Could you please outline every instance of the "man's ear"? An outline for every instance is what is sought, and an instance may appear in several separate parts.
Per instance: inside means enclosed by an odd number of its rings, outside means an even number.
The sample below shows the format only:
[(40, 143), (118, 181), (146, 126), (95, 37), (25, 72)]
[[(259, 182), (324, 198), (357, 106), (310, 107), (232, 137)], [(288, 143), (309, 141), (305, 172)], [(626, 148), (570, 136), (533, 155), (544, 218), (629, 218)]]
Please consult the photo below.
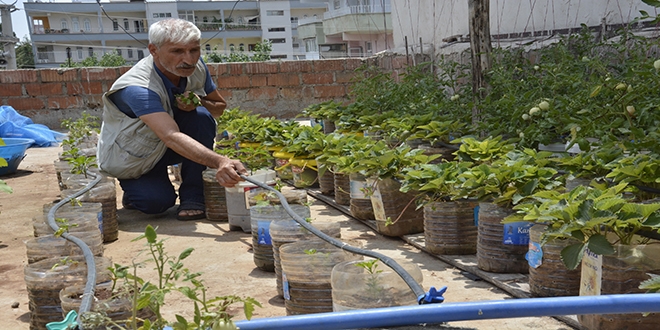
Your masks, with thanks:
[(154, 44), (149, 44), (148, 47), (148, 49), (151, 55), (154, 56), (158, 49)]

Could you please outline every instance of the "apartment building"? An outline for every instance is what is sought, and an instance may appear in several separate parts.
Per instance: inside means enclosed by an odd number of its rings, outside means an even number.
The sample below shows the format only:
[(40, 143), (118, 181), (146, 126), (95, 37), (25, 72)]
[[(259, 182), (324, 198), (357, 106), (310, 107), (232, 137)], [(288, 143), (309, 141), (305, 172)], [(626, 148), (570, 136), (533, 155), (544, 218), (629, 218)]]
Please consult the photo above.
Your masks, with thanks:
[(272, 58), (286, 60), (304, 58), (305, 54), (300, 49), (297, 33), (298, 19), (302, 17), (323, 15), (327, 6), (322, 3), (303, 3), (299, 0), (219, 1), (202, 1), (150, 0), (144, 1), (122, 0), (76, 0), (70, 1), (54, 0), (50, 2), (39, 0), (29, 0), (24, 3), (37, 68), (58, 67), (69, 59), (77, 63), (92, 55), (99, 57), (108, 52), (117, 52), (129, 62), (135, 62), (148, 54), (148, 27), (156, 21), (177, 16), (195, 23), (201, 29), (203, 52), (228, 53), (232, 50), (250, 52), (256, 44), (265, 39), (273, 43)]
[(390, 0), (300, 0), (304, 3), (325, 3), (327, 10), (321, 15), (317, 15), (300, 18), (298, 22), (298, 39), (302, 42), (307, 58), (329, 58), (345, 56), (354, 57), (368, 57), (381, 51), (391, 49), (393, 45), (393, 30)]

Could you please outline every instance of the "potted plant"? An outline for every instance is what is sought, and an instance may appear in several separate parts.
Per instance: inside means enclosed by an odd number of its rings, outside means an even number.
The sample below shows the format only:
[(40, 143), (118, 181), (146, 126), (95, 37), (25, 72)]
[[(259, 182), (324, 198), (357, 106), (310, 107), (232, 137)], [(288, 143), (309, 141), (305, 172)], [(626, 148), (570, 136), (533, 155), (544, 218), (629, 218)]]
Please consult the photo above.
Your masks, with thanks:
[(423, 207), (425, 247), (430, 253), (448, 255), (476, 254), (477, 236), (476, 215), (478, 211), (478, 204), (477, 200), (460, 199), (452, 201), (450, 197), (455, 195), (458, 184), (458, 176), (469, 169), (474, 163), (451, 161), (437, 164), (423, 164), (404, 168), (402, 183), (400, 190), (405, 193), (412, 191), (419, 192), (418, 207)]
[(415, 209), (416, 192), (400, 192), (402, 176), (401, 172), (404, 168), (418, 164), (425, 164), (437, 157), (437, 155), (427, 156), (423, 154), (423, 150), (413, 149), (407, 145), (401, 145), (395, 148), (389, 147), (385, 141), (378, 141), (361, 150), (353, 150), (356, 155), (355, 166), (356, 173), (364, 177), (366, 183), (367, 195), (371, 200), (378, 232), (388, 236), (399, 236), (423, 232), (423, 211)]
[[(561, 252), (562, 261), (568, 269), (574, 269), (582, 262), (580, 295), (620, 294), (625, 293), (642, 292), (638, 287), (641, 282), (649, 278), (647, 272), (655, 273), (660, 267), (656, 257), (660, 247), (653, 239), (638, 234), (646, 231), (660, 233), (660, 203), (637, 203), (625, 198), (623, 193), (627, 186), (626, 182), (608, 188), (579, 186), (568, 192), (547, 191), (539, 192), (532, 197), (538, 202), (531, 204), (520, 204), (517, 210), (518, 216), (531, 221), (547, 224), (548, 228), (542, 236), (542, 242), (555, 238), (573, 239), (575, 243), (566, 246)], [(620, 329), (632, 323), (641, 328), (652, 328), (657, 324), (659, 316), (645, 317), (641, 315), (580, 315), (579, 320), (588, 329)]]
[(628, 184), (628, 191), (634, 195), (637, 201), (641, 201), (652, 200), (660, 197), (660, 155), (652, 153), (638, 153), (640, 154), (629, 155), (619, 158), (607, 165), (612, 170), (605, 177), (616, 183), (624, 182)]
[(316, 158), (323, 153), (325, 135), (321, 130), (320, 126), (311, 126), (301, 125), (293, 128), (290, 132), (283, 134), (288, 140), (282, 148), (281, 151), (292, 155), (289, 161), (293, 175), (293, 185), (298, 188), (302, 188), (314, 186), (318, 186), (318, 172)]
[[(520, 222), (503, 225), (500, 221), (513, 212), (512, 207), (537, 191), (554, 189), (562, 185), (554, 168), (548, 167), (551, 152), (537, 152), (531, 149), (515, 150), (503, 154), (495, 150), (508, 150), (508, 146), (486, 140), (479, 143), (470, 139), (464, 139), (458, 154), (458, 159), (481, 159), (483, 163), (473, 166), (458, 176), (458, 189), (452, 199), (463, 198), (480, 200), (479, 208), (477, 253), (478, 267), (482, 270), (501, 273), (526, 273), (528, 268), (524, 258), (529, 238), (529, 223)], [(475, 149), (472, 153), (460, 153), (460, 150)], [(489, 145), (493, 146), (494, 152), (484, 147)]]

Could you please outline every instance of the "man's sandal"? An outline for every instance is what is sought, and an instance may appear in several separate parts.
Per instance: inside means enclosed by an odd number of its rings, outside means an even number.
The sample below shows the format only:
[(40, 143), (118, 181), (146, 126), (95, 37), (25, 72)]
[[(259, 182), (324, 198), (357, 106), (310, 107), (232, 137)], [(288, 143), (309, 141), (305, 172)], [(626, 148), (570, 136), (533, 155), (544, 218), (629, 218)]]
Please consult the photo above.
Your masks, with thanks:
[[(177, 220), (182, 221), (188, 221), (206, 219), (205, 207), (206, 206), (194, 203), (184, 203), (177, 208)], [(202, 211), (201, 213), (188, 215), (181, 215), (181, 211), (191, 211), (193, 210)]]

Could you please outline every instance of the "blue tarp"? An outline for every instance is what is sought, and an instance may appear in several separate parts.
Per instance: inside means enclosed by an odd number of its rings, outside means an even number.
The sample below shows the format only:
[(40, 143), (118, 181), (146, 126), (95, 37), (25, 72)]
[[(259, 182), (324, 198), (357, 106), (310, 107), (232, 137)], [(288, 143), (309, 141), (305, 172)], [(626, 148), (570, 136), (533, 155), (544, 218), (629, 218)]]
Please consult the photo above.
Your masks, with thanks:
[(36, 124), (29, 118), (21, 115), (14, 109), (10, 106), (0, 106), (0, 138), (28, 138), (33, 140), (36, 142), (31, 146), (36, 147), (42, 147), (57, 146), (66, 136), (66, 134), (51, 130), (47, 126), (40, 124)]

